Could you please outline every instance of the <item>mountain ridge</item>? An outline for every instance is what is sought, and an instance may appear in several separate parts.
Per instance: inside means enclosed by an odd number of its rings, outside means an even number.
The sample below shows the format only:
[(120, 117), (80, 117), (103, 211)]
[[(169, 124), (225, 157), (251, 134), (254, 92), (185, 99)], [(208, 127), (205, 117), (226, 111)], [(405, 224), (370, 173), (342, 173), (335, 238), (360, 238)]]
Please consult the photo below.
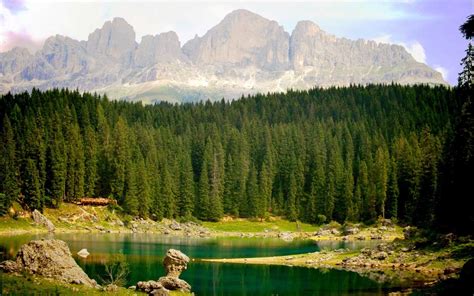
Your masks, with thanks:
[(125, 19), (117, 17), (90, 33), (87, 40), (79, 41), (66, 36), (56, 35), (49, 37), (42, 48), (34, 55), (23, 49), (16, 48), (0, 54), (0, 93), (25, 91), (32, 88), (47, 89), (53, 87), (66, 87), (108, 94), (113, 99), (142, 100), (146, 102), (161, 100), (177, 102), (211, 99), (234, 99), (246, 94), (273, 91), (284, 91), (289, 88), (306, 89), (316, 86), (327, 87), (353, 84), (388, 83), (412, 84), (417, 83), (446, 84), (440, 73), (417, 61), (401, 46), (360, 39), (355, 41), (328, 34), (312, 21), (299, 21), (290, 35), (280, 24), (247, 10), (240, 9), (230, 13), (201, 37), (197, 36), (182, 45), (176, 32), (172, 31), (151, 35), (146, 35), (137, 43), (134, 29)]

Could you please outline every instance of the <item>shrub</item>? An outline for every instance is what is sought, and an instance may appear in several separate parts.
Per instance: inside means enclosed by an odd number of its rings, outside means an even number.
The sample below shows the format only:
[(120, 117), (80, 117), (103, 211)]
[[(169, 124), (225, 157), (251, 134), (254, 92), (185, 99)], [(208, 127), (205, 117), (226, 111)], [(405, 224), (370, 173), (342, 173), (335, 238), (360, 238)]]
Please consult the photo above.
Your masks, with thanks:
[(114, 254), (104, 263), (105, 273), (104, 277), (101, 277), (103, 284), (107, 285), (124, 286), (127, 281), (127, 277), (129, 273), (129, 266), (124, 255), (122, 254)]

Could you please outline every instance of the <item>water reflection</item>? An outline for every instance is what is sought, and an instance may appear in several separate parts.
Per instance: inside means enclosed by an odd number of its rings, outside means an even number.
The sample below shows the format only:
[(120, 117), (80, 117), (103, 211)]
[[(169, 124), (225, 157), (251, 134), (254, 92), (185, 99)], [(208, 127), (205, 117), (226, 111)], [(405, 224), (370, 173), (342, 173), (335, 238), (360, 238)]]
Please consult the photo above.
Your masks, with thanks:
[[(45, 237), (66, 240), (73, 254), (85, 247), (92, 254), (86, 258), (74, 256), (76, 260), (89, 276), (97, 280), (104, 275), (104, 264), (111, 254), (121, 253), (125, 255), (130, 267), (129, 286), (144, 280), (156, 279), (163, 275), (162, 257), (169, 248), (179, 249), (193, 258), (221, 258), (275, 256), (318, 251), (322, 249), (338, 249), (342, 248), (359, 249), (373, 243), (371, 242), (316, 242), (296, 240), (289, 243), (279, 239), (243, 238), (203, 238), (179, 237), (145, 234), (88, 234), (27, 235), (8, 237), (0, 237), (0, 250), (2, 259), (13, 258), (21, 245), (31, 240)], [(387, 287), (352, 272), (303, 268), (296, 267), (211, 263), (192, 261), (181, 277), (190, 283), (197, 295), (364, 295), (380, 295), (385, 293)]]

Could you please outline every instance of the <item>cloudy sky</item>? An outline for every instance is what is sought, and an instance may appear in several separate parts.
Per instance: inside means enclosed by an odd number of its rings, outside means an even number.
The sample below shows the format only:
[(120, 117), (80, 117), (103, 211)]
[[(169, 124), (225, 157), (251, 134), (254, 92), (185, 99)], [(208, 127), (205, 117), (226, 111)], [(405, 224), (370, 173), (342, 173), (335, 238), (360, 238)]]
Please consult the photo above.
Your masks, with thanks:
[(172, 30), (177, 32), (182, 43), (192, 38), (195, 34), (202, 35), (221, 20), (225, 15), (233, 10), (241, 8), (247, 9), (278, 22), (290, 33), (299, 20), (311, 20), (318, 24), (322, 29), (339, 37), (372, 39), (381, 42), (402, 44), (418, 61), (426, 63), (441, 72), (450, 84), (455, 84), (460, 67), (459, 63), (463, 56), (467, 43), (459, 33), (458, 28), (474, 10), (474, 0), (331, 0), (295, 1), (225, 1), (127, 1), (71, 0), (67, 1), (25, 0), (0, 0), (0, 52), (9, 50), (15, 46), (23, 46), (33, 52), (39, 48), (47, 37), (56, 34), (66, 35), (79, 40), (86, 40), (89, 33), (114, 17), (123, 17), (135, 28), (138, 43), (142, 36)]

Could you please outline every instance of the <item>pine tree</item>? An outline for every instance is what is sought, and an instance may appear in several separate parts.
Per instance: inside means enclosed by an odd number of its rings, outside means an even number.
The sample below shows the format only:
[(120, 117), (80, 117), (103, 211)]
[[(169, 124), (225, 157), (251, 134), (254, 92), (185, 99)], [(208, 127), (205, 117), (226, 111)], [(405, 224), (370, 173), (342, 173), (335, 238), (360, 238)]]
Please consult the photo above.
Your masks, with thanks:
[(203, 163), (198, 186), (198, 194), (195, 209), (195, 216), (199, 219), (203, 220), (207, 220), (209, 215), (208, 211), (210, 206), (209, 195), (209, 186), (208, 169), (208, 165), (205, 163)]
[(139, 206), (138, 199), (137, 195), (139, 194), (138, 190), (137, 181), (137, 172), (134, 164), (130, 160), (126, 168), (126, 174), (124, 190), (124, 200), (123, 207), (126, 212), (131, 215), (137, 215)]
[(209, 197), (208, 219), (212, 221), (218, 221), (223, 215), (223, 203), (224, 181), (224, 174), (223, 151), (222, 146), (218, 143), (213, 147), (212, 158), (208, 172), (209, 174), (209, 186), (210, 184)]
[(166, 166), (162, 167), (161, 182), (161, 190), (160, 192), (163, 210), (163, 216), (167, 218), (172, 218), (176, 217), (177, 212), (175, 195), (173, 190), (173, 186), (171, 176)]
[(393, 156), (392, 155), (390, 163), (388, 181), (387, 195), (386, 212), (386, 216), (391, 219), (398, 218), (398, 201), (399, 191), (398, 182), (397, 165)]
[(33, 159), (27, 159), (26, 164), (23, 180), (24, 183), (23, 188), (24, 202), (30, 210), (38, 209), (39, 211), (43, 210), (44, 201), (41, 194), (41, 190), (39, 173), (36, 164)]
[(124, 118), (120, 116), (114, 129), (113, 144), (113, 149), (111, 163), (111, 171), (110, 188), (111, 192), (117, 200), (123, 201), (123, 198), (125, 182), (126, 166), (129, 153), (127, 142), (127, 136), (128, 132), (127, 128)]
[(138, 211), (138, 215), (142, 218), (147, 218), (149, 213), (151, 198), (151, 191), (148, 171), (145, 166), (143, 158), (141, 157), (138, 162), (136, 170), (137, 178), (137, 191)]
[(84, 140), (84, 144), (85, 150), (84, 154), (85, 162), (85, 171), (84, 190), (84, 194), (89, 197), (92, 197), (96, 195), (96, 187), (98, 179), (98, 155), (97, 138), (95, 133), (91, 126), (87, 126), (85, 129)]
[(248, 211), (247, 213), (249, 217), (257, 217), (259, 209), (259, 206), (261, 209), (261, 201), (262, 199), (258, 192), (257, 175), (256, 169), (254, 165), (252, 164), (250, 168), (246, 186), (246, 191), (248, 206)]
[[(379, 216), (385, 217), (385, 205), (387, 197), (388, 172), (387, 163), (387, 158), (383, 149), (379, 147), (376, 152), (375, 158), (374, 171), (375, 195), (375, 211)], [(371, 217), (368, 219), (373, 219), (377, 217)]]
[(190, 218), (192, 215), (194, 208), (194, 197), (195, 199), (194, 190), (194, 186), (192, 166), (190, 154), (184, 152), (180, 164), (179, 189), (179, 214), (181, 217)]
[(0, 215), (4, 214), (13, 202), (17, 200), (19, 193), (19, 186), (18, 178), (19, 174), (16, 153), (16, 145), (14, 137), (14, 133), (8, 116), (6, 115), (3, 120), (3, 126), (0, 137), (1, 141), (0, 146), (0, 150), (2, 157), (0, 160), (0, 193), (4, 193), (4, 198), (0, 202)]
[(48, 180), (49, 192), (51, 196), (53, 206), (58, 207), (64, 199), (66, 187), (67, 161), (66, 149), (61, 122), (57, 115), (53, 117), (52, 128), (53, 129), (49, 145), (48, 154), (48, 165), (49, 169)]
[(288, 184), (288, 188), (286, 200), (286, 215), (287, 219), (291, 221), (295, 221), (297, 219), (296, 204), (297, 187), (296, 182), (294, 175), (294, 173), (290, 173)]

